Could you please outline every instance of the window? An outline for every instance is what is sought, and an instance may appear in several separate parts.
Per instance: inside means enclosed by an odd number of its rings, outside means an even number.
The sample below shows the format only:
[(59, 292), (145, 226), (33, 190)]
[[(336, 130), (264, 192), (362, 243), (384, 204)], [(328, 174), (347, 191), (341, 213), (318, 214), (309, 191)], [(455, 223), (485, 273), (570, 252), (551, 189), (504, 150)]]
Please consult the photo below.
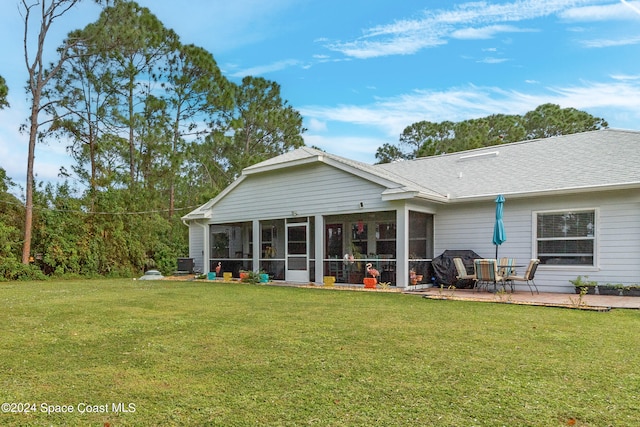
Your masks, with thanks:
[(557, 265), (595, 265), (596, 232), (596, 210), (584, 210), (582, 211), (547, 212), (540, 212), (536, 214), (536, 232), (537, 256), (542, 264)]

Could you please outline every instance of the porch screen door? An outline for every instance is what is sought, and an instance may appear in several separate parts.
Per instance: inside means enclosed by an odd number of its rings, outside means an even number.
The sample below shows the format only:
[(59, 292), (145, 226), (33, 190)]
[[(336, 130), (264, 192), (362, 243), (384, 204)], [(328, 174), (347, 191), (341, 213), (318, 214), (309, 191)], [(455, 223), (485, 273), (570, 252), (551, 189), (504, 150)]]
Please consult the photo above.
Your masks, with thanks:
[(308, 223), (293, 223), (287, 224), (286, 243), (287, 252), (286, 255), (286, 275), (285, 280), (293, 282), (309, 282), (309, 256), (308, 252), (309, 230)]

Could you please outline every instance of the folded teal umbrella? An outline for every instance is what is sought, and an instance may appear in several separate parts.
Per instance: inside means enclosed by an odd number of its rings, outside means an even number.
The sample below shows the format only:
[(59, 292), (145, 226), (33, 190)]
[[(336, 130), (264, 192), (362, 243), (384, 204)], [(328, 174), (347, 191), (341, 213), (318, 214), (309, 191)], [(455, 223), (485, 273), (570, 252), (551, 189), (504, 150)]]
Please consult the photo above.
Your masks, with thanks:
[(506, 234), (503, 221), (503, 207), (505, 200), (504, 195), (498, 195), (495, 201), (496, 203), (496, 221), (494, 227), (493, 239), (493, 243), (496, 247), (496, 260), (498, 257), (498, 246), (506, 241)]

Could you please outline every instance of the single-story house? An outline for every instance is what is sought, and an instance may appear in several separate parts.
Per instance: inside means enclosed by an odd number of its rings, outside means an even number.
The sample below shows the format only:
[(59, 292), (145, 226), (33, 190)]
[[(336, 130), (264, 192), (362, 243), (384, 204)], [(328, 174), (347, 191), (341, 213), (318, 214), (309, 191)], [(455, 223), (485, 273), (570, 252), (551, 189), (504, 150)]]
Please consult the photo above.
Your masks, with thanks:
[(338, 283), (362, 283), (367, 262), (380, 271), (380, 281), (404, 288), (409, 284), (410, 270), (424, 276), (423, 283), (430, 281), (430, 260), (447, 249), (467, 249), (487, 258), (494, 258), (496, 248), (492, 242), (497, 194), (505, 196), (504, 219), (507, 239), (499, 248), (500, 257), (516, 258), (516, 264), (526, 265), (531, 258), (541, 259), (535, 278), (540, 291), (565, 292), (573, 289), (569, 281), (580, 275), (602, 283), (640, 284), (640, 132), (608, 129), (493, 146), (472, 150), (374, 166), (306, 147), (300, 148), (244, 169), (240, 177), (216, 197), (182, 218), (189, 229), (189, 255), (202, 272), (214, 271), (217, 265), (237, 276), (240, 269), (267, 271), (274, 280), (322, 283), (325, 276), (334, 276)]

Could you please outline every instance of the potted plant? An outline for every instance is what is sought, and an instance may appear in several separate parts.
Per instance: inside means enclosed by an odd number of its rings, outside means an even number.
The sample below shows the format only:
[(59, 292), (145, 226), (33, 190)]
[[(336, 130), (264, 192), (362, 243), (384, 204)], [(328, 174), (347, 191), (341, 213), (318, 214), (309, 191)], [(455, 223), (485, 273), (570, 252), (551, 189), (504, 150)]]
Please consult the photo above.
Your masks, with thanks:
[(626, 296), (640, 296), (640, 286), (638, 285), (631, 285), (627, 286), (623, 286), (623, 295)]
[(621, 296), (623, 295), (623, 291), (624, 285), (620, 284), (607, 284), (605, 285), (599, 285), (598, 287), (600, 296), (601, 295), (612, 295)]
[(245, 271), (240, 273), (241, 275), (241, 282), (255, 284), (260, 283), (261, 279), (260, 275), (258, 272), (252, 271)]
[(414, 286), (421, 282), (423, 279), (423, 275), (416, 274), (415, 270), (411, 268), (410, 273), (410, 279), (411, 285), (415, 285)]
[(361, 258), (361, 254), (356, 250), (355, 246), (352, 245), (352, 252), (345, 254), (343, 258), (343, 262), (347, 270), (348, 274), (348, 282), (354, 284), (359, 283), (363, 280), (364, 276), (361, 270), (362, 269), (361, 262), (356, 260)]
[(584, 281), (582, 276), (580, 274), (577, 278), (573, 280), (568, 281), (573, 284), (576, 294), (581, 294), (582, 289), (586, 289), (587, 294), (599, 294), (598, 283), (595, 281), (587, 281), (588, 276), (584, 276)]
[(259, 282), (262, 283), (268, 283), (269, 281), (269, 274), (264, 271), (265, 270), (260, 270), (259, 273)]

